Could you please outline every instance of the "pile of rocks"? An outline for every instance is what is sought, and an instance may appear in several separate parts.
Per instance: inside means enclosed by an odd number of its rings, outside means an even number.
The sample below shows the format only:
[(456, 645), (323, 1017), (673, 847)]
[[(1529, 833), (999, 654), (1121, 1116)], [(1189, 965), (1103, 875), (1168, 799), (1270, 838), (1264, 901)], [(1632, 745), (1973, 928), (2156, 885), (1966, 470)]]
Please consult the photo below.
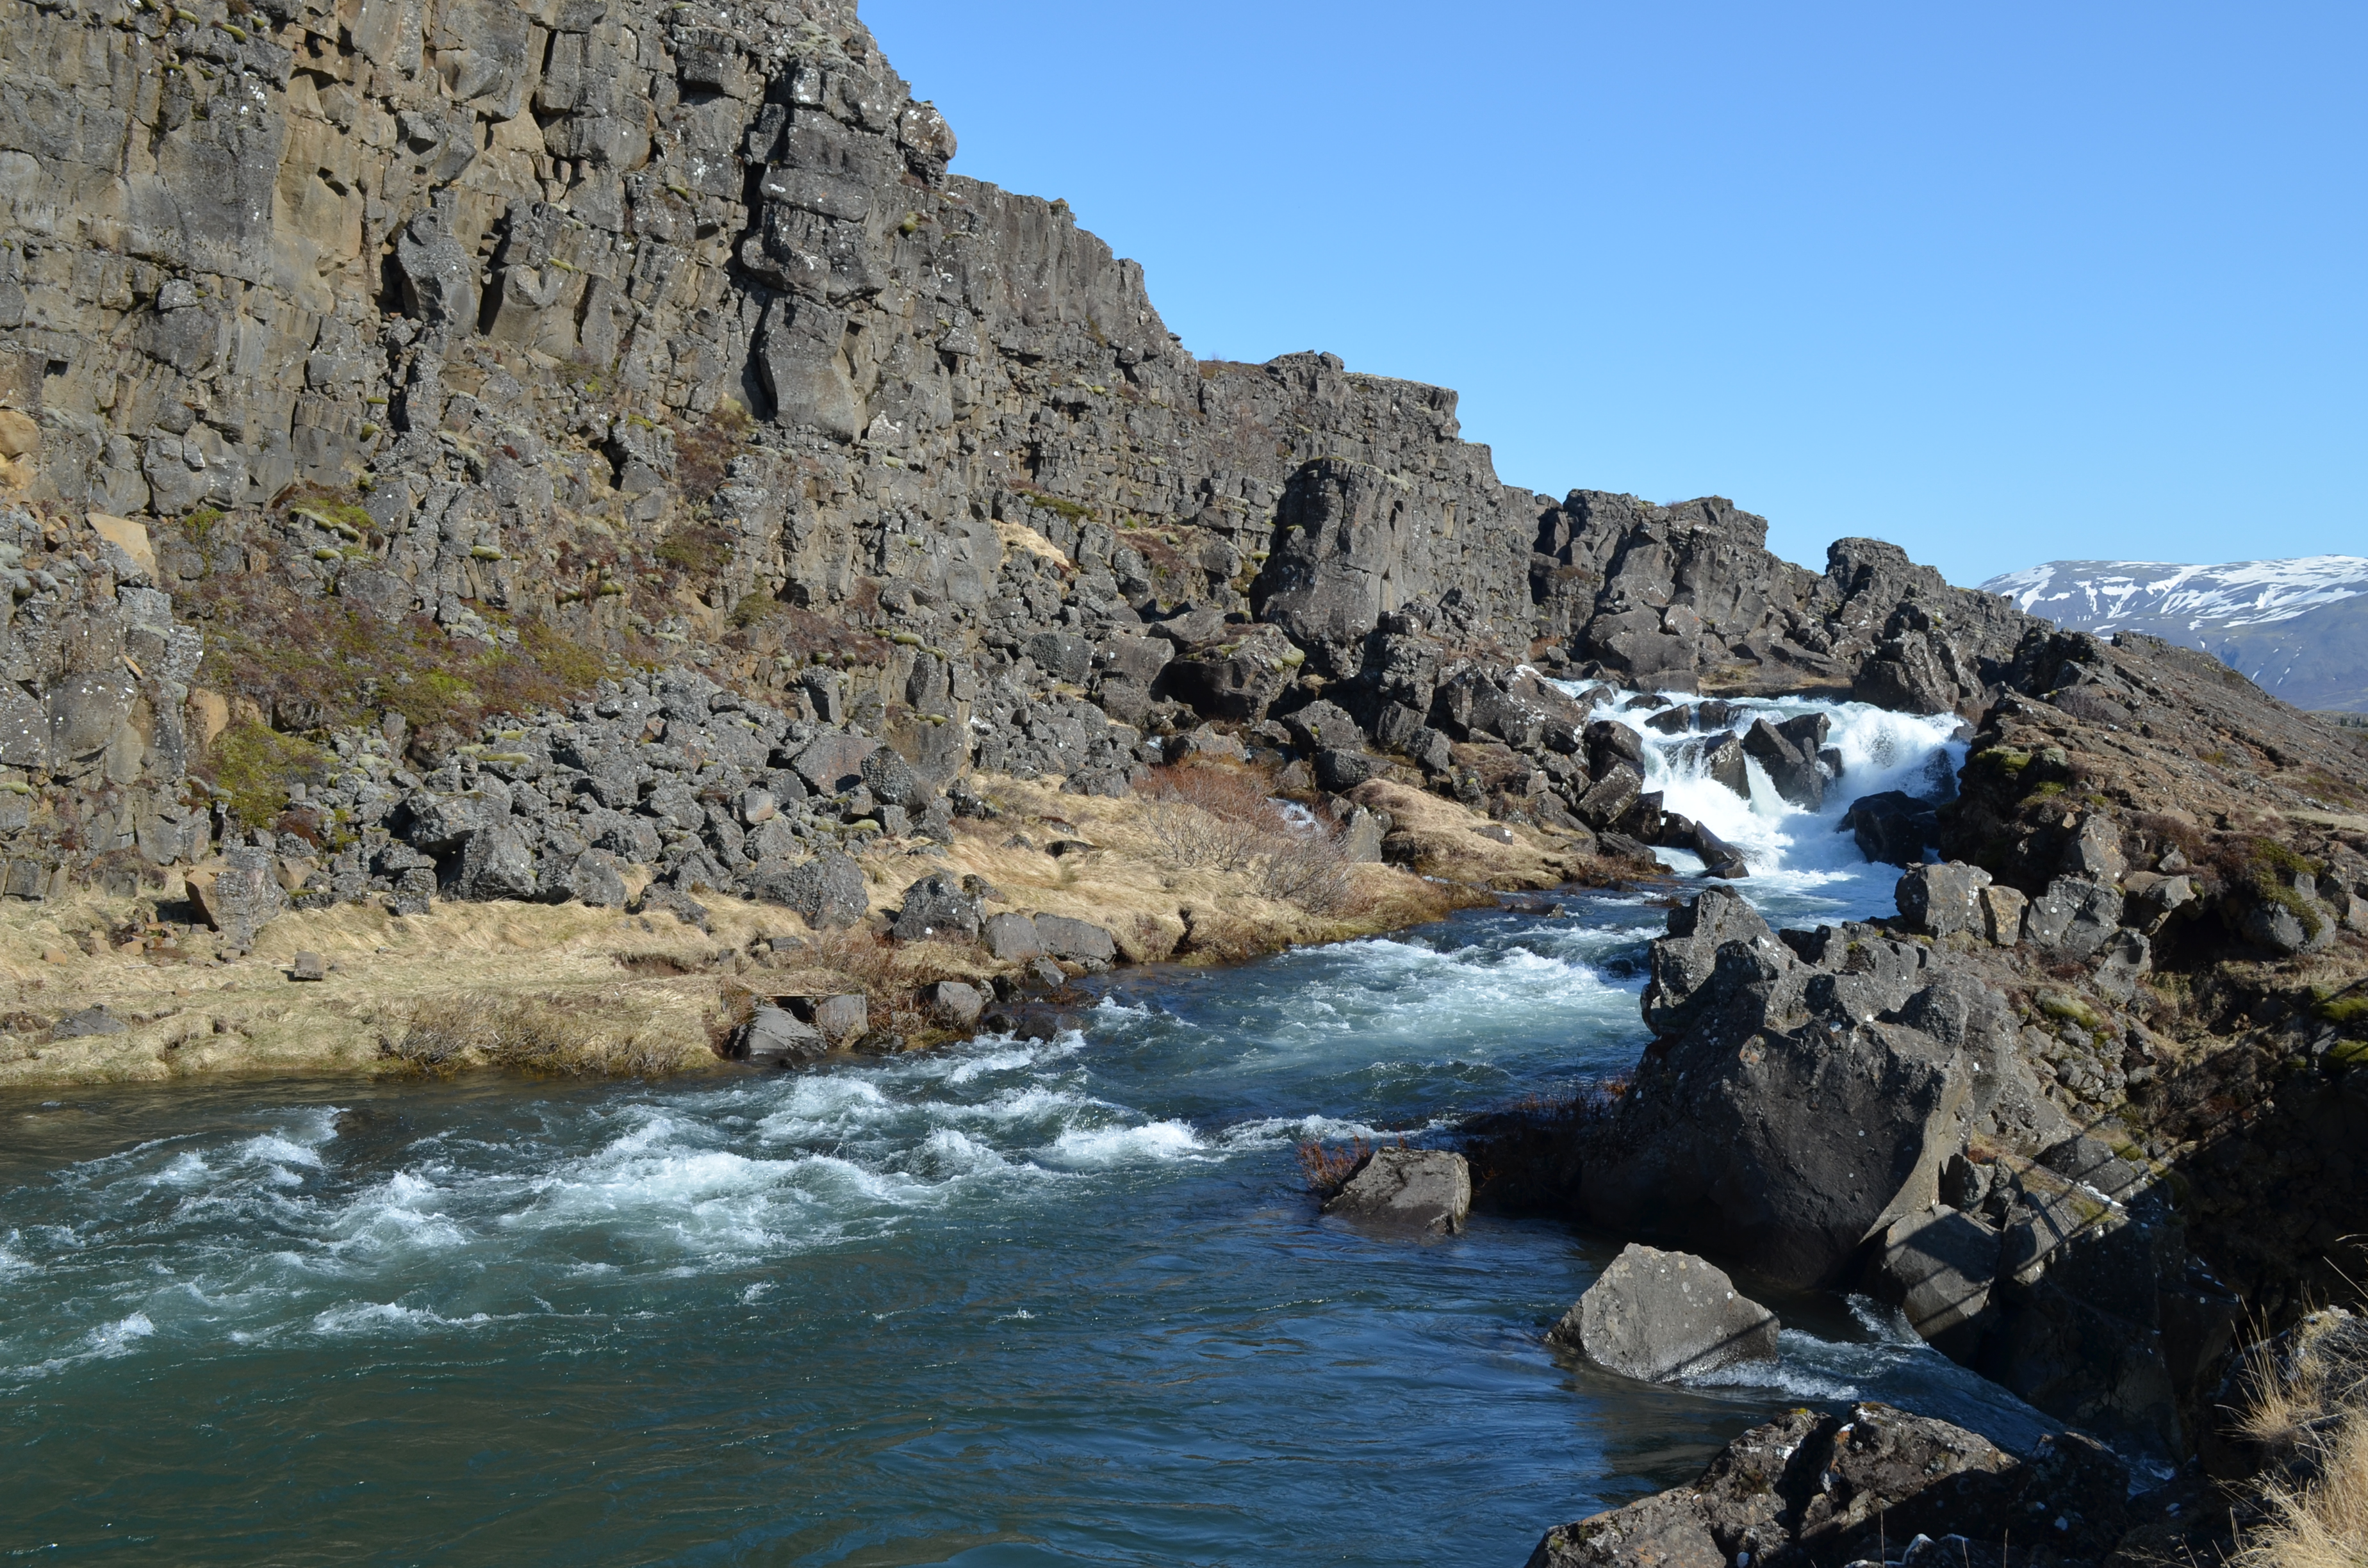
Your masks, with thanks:
[(1531, 1568), (1655, 1568), (1658, 1565), (1888, 1564), (2064, 1568), (2105, 1562), (2131, 1529), (2127, 1466), (2096, 1441), (2070, 1432), (2044, 1439), (2027, 1458), (2017, 1459), (1975, 1432), (1876, 1403), (1859, 1403), (1842, 1415), (1798, 1408), (1735, 1439), (1693, 1483), (1548, 1531), (1529, 1559)]

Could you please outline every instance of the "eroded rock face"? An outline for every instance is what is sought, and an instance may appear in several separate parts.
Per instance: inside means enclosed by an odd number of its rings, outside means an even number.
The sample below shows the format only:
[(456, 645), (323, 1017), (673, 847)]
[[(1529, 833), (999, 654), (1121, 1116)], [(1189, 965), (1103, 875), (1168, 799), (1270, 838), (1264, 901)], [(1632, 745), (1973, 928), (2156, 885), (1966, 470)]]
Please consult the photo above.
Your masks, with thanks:
[(1550, 1333), (1550, 1339), (1576, 1350), (1602, 1369), (1642, 1381), (1661, 1381), (1697, 1376), (1738, 1362), (1776, 1359), (1780, 1324), (1774, 1313), (1741, 1294), (1724, 1272), (1698, 1257), (1630, 1243)]

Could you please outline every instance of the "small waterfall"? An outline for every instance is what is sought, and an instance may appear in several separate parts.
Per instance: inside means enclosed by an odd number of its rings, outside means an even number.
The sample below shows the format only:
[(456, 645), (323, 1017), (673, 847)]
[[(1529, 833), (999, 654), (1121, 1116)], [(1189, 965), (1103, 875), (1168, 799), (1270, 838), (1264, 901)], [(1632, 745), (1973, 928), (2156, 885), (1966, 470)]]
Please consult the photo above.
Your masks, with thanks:
[[(1557, 683), (1594, 708), (1593, 715), (1633, 729), (1644, 744), (1647, 790), (1662, 792), (1664, 808), (1700, 822), (1743, 854), (1759, 888), (1745, 888), (1759, 903), (1763, 894), (1818, 892), (1849, 903), (1888, 908), (1896, 869), (1868, 864), (1842, 823), (1853, 801), (1892, 790), (1938, 801), (1951, 797), (1967, 749), (1956, 714), (1909, 715), (1851, 701), (1790, 698), (1727, 699), (1702, 713), (1706, 699), (1686, 693), (1640, 693), (1601, 684)], [(1743, 759), (1748, 799), (1711, 774), (1712, 747), (1726, 733), (1741, 737), (1761, 717), (1775, 724), (1810, 712), (1825, 714), (1831, 724), (1825, 746), (1839, 756), (1839, 775), (1828, 781), (1821, 807), (1809, 811), (1784, 799), (1757, 759)], [(1655, 852), (1673, 869), (1691, 874), (1702, 871), (1700, 858), (1686, 850), (1661, 847)], [(1676, 714), (1690, 721), (1670, 730)]]

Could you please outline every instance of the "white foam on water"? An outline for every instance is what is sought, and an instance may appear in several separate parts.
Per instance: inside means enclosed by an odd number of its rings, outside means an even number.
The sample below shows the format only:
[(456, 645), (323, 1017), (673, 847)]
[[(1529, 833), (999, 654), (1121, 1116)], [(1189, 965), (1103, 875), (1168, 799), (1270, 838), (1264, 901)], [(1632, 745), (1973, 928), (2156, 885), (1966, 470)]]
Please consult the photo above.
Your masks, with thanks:
[[(1647, 725), (1648, 718), (1702, 700), (1690, 693), (1661, 693), (1656, 705), (1622, 709), (1636, 694), (1608, 687), (1563, 682), (1563, 688), (1595, 703), (1592, 718), (1611, 720), (1632, 730), (1643, 743), (1647, 790), (1662, 793), (1665, 808), (1696, 820), (1742, 853), (1753, 874), (1735, 885), (1756, 903), (1788, 898), (1832, 903), (1839, 913), (1862, 914), (1888, 909), (1896, 869), (1869, 865), (1841, 824), (1851, 804), (1862, 797), (1895, 790), (1936, 798), (1949, 790), (1966, 750), (1956, 714), (1910, 715), (1855, 702), (1791, 699), (1733, 700), (1725, 729), (1743, 733), (1759, 717), (1774, 722), (1808, 713), (1825, 713), (1830, 723), (1826, 745), (1840, 754), (1841, 774), (1827, 784), (1823, 805), (1813, 812), (1782, 799), (1757, 760), (1747, 760), (1748, 800), (1705, 773), (1699, 752), (1719, 732), (1667, 733)], [(1703, 869), (1700, 858), (1685, 850), (1656, 849), (1656, 857), (1679, 875), (1700, 876)]]
[(1437, 1122), (1415, 1129), (1381, 1129), (1358, 1120), (1312, 1113), (1295, 1118), (1267, 1118), (1236, 1124), (1219, 1134), (1215, 1145), (1228, 1151), (1250, 1151), (1293, 1147), (1304, 1142), (1349, 1143), (1360, 1140), (1376, 1143), (1404, 1136), (1413, 1136), (1433, 1130)]
[(410, 1307), (395, 1302), (348, 1302), (316, 1312), (309, 1325), (313, 1333), (332, 1338), (382, 1335), (393, 1332), (412, 1333), (480, 1327), (496, 1321), (491, 1314), (481, 1312), (459, 1318), (447, 1317), (429, 1309)]
[(1189, 1124), (1173, 1119), (1138, 1125), (1065, 1131), (1037, 1156), (1059, 1168), (1074, 1170), (1107, 1169), (1206, 1156), (1207, 1147)]
[(44, 1378), (89, 1362), (113, 1359), (132, 1354), (157, 1331), (147, 1312), (136, 1311), (125, 1316), (88, 1330), (69, 1352), (28, 1365), (9, 1368), (0, 1373), (0, 1382), (19, 1379), (29, 1380)]

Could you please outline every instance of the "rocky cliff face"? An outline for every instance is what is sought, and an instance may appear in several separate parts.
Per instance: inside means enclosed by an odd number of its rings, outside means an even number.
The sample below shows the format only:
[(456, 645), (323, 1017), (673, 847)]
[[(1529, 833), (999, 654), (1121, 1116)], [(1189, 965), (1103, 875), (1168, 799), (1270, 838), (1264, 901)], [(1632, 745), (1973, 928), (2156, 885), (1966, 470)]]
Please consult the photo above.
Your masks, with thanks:
[[(183, 766), (243, 721), (293, 734), (404, 718), (416, 762), (433, 767), (494, 713), (585, 693), (607, 657), (689, 664), (803, 720), (857, 723), (918, 758), (927, 728), (1027, 757), (1033, 701), (1059, 687), (1138, 732), (1260, 718), (1324, 696), (1402, 747), (1433, 724), (1438, 670), (1472, 656), (1715, 690), (1832, 689), (1924, 709), (1974, 702), (2021, 630), (2000, 600), (1951, 589), (1887, 544), (1843, 540), (1820, 577), (1769, 557), (1760, 521), (1717, 499), (1666, 507), (1588, 491), (1557, 502), (1497, 483), (1486, 449), (1460, 440), (1452, 394), (1296, 354), (1264, 367), (1196, 362), (1163, 327), (1141, 274), (1050, 203), (950, 174), (953, 132), (898, 79), (846, 4), (661, 6), (643, 0), (266, 0), (180, 8), (113, 1), (0, 8), (0, 447), (22, 519), (97, 606), (108, 561), (91, 516), (140, 522), (154, 565), (115, 582), (161, 599), (115, 612), (122, 631), (203, 624), (213, 653), (193, 685), (231, 700), (177, 738), (193, 672), (174, 665), (145, 697), (138, 767), (110, 730), (111, 786), (145, 790), (132, 824), (181, 808)], [(68, 816), (97, 811), (85, 775), (47, 764), (99, 721), (56, 683), (127, 676), (95, 644), (17, 671), (55, 744), (11, 756), (28, 789), (69, 788)], [(382, 645), (429, 621), (456, 644), (468, 699), (425, 705), (369, 678)], [(81, 862), (70, 834), (19, 846), (51, 869)]]

